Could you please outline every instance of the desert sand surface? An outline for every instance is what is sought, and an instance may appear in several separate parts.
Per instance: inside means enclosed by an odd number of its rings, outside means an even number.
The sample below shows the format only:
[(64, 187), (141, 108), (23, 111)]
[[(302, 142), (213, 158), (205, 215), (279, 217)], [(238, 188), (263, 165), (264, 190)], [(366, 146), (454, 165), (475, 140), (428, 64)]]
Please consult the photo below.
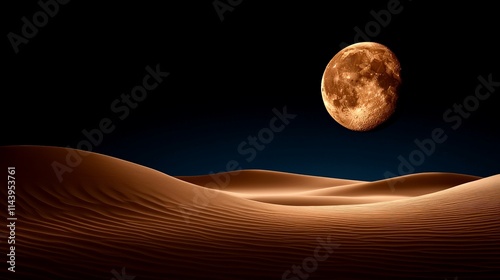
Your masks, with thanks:
[(341, 205), (370, 203), (395, 200), (427, 194), (436, 192), (478, 179), (480, 177), (467, 175), (446, 173), (428, 173), (403, 176), (389, 180), (382, 180), (374, 182), (366, 182), (342, 179), (329, 178), (271, 171), (263, 170), (242, 170), (231, 172), (197, 176), (175, 176), (180, 179), (203, 187), (220, 190), (231, 194), (253, 200), (277, 204), (290, 205)]
[[(1, 192), (2, 218), (7, 224), (7, 167), (16, 166), (16, 233), (15, 237), (16, 273), (9, 272), (5, 264), (0, 274), (2, 279), (291, 279), (500, 279), (500, 175), (481, 178), (467, 175), (444, 173), (422, 173), (373, 182), (329, 178), (262, 170), (249, 170), (213, 175), (174, 177), (141, 165), (100, 154), (55, 147), (31, 146), (0, 147), (0, 167), (6, 173)], [(68, 167), (60, 182), (53, 169), (54, 161)], [(2, 242), (3, 257), (8, 253), (8, 246)], [(3, 236), (9, 234), (4, 225)]]

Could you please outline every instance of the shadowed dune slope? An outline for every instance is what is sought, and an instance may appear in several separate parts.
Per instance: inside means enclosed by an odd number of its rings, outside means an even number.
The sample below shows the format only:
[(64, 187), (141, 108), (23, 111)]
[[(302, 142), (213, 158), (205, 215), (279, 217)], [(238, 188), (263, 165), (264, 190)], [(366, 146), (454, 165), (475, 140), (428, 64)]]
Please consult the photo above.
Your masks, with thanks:
[[(6, 176), (8, 166), (16, 166), (16, 274), (1, 270), (0, 279), (219, 279), (451, 279), (499, 279), (500, 272), (500, 175), (485, 178), (439, 173), (409, 175), (399, 179), (394, 192), (380, 182), (371, 183), (253, 170), (234, 176), (225, 191), (198, 186), (209, 182), (199, 179), (187, 182), (140, 165), (103, 155), (53, 147), (27, 146), (0, 147), (0, 165)], [(301, 199), (342, 197), (358, 201), (348, 205), (302, 206)], [(296, 205), (282, 205), (247, 199), (251, 195), (258, 197), (294, 197)], [(66, 164), (68, 159), (71, 164), (60, 182), (53, 169), (54, 163)], [(2, 208), (7, 210), (7, 190), (5, 181), (2, 188)], [(387, 195), (399, 198), (385, 201), (373, 198)], [(379, 203), (367, 203), (370, 198)], [(2, 211), (4, 222), (7, 211)]]

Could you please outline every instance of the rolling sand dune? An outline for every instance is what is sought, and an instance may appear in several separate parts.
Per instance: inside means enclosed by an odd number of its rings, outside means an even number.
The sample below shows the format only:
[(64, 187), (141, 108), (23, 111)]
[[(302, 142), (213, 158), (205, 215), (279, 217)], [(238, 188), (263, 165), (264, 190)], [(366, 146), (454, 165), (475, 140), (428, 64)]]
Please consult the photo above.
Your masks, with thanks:
[(263, 202), (287, 205), (340, 205), (369, 203), (389, 201), (432, 193), (443, 190), (478, 179), (480, 177), (459, 174), (441, 173), (429, 173), (404, 176), (389, 180), (382, 180), (374, 182), (364, 182), (311, 176), (261, 170), (243, 170), (243, 171), (197, 176), (176, 176), (176, 178), (204, 187), (218, 189), (237, 196)]
[[(394, 192), (390, 188), (391, 181), (362, 182), (258, 170), (208, 176), (173, 177), (143, 166), (96, 153), (81, 152), (83, 159), (79, 164), (75, 159), (76, 151), (62, 148), (31, 146), (0, 147), (0, 166), (7, 173), (7, 166), (16, 166), (16, 273), (8, 272), (5, 266), (0, 275), (1, 279), (229, 279), (452, 279), (500, 279), (500, 175), (483, 178), (457, 174), (431, 173), (409, 175), (395, 179)], [(53, 162), (66, 163), (67, 158), (74, 164), (60, 183), (52, 168)], [(7, 209), (5, 181), (2, 188), (2, 208)], [(5, 209), (1, 214), (6, 222)], [(1, 246), (7, 254), (7, 246)]]

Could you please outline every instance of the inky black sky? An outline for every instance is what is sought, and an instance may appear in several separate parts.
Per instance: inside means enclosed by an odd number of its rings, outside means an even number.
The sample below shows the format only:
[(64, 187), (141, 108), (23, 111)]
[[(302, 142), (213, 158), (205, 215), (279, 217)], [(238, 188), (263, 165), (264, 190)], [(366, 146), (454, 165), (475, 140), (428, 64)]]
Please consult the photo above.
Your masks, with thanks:
[[(35, 0), (3, 9), (4, 27), (4, 79), (1, 145), (41, 145), (74, 147), (87, 138), (81, 131), (99, 129), (100, 121), (109, 119), (107, 126), (114, 128), (92, 147), (93, 151), (121, 158), (174, 175), (194, 175), (227, 170), (227, 162), (237, 162), (239, 167), (265, 169), (334, 177), (367, 180), (383, 179), (387, 174), (400, 175), (406, 172), (453, 172), (484, 176), (500, 173), (500, 131), (499, 120), (500, 88), (479, 102), (472, 112), (442, 114), (467, 100), (472, 107), (479, 76), (500, 82), (497, 11), (491, 3), (443, 4), (420, 1), (345, 1), (341, 3), (329, 1), (226, 1), (220, 3), (235, 5), (220, 18), (211, 1), (139, 1), (111, 4), (74, 1), (59, 5), (58, 11), (25, 43), (19, 44), (17, 54), (9, 38), (10, 31), (22, 37), (23, 16), (33, 23), (33, 15), (42, 9)], [(387, 45), (401, 61), (403, 82), (397, 112), (391, 120), (377, 130), (363, 133), (350, 131), (340, 126), (328, 115), (321, 98), (321, 77), (328, 62), (340, 49), (341, 42), (354, 43), (355, 28), (364, 29), (374, 18), (373, 13), (388, 9), (388, 5), (399, 10), (367, 39)], [(120, 98), (142, 83), (148, 68), (170, 73), (133, 108)], [(296, 116), (267, 142), (252, 146), (249, 139), (267, 128), (275, 115), (272, 109), (281, 110)], [(446, 141), (436, 144), (432, 151), (419, 160), (415, 140), (426, 141), (436, 128), (444, 133)], [(403, 159), (413, 167), (398, 170)]]

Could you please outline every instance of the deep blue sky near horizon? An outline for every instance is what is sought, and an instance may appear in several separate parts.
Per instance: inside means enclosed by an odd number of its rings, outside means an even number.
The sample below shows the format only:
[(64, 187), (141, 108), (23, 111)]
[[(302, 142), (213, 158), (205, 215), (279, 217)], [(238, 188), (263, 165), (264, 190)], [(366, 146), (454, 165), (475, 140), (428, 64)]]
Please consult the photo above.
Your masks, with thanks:
[[(380, 128), (370, 132), (354, 132), (341, 127), (328, 115), (321, 98), (321, 78), (328, 61), (339, 51), (341, 42), (353, 43), (356, 26), (362, 29), (374, 19), (370, 11), (384, 10), (391, 1), (351, 1), (341, 4), (272, 3), (244, 1), (231, 12), (224, 13), (224, 22), (220, 20), (211, 2), (161, 4), (145, 1), (140, 3), (102, 4), (96, 6), (75, 1), (61, 6), (57, 14), (27, 43), (19, 46), (19, 53), (15, 54), (9, 41), (5, 35), (7, 92), (4, 97), (2, 145), (42, 145), (75, 147), (87, 137), (81, 131), (96, 129), (102, 119), (109, 118), (115, 127), (112, 132), (103, 134), (102, 141), (92, 147), (94, 151), (138, 163), (172, 175), (195, 175), (225, 171), (228, 161), (236, 161), (243, 169), (265, 169), (313, 175), (364, 180), (384, 179), (386, 171), (398, 176), (401, 159), (411, 161), (409, 155), (418, 149), (414, 141), (430, 138), (434, 129), (442, 128), (447, 140), (435, 146), (435, 151), (413, 168), (412, 172), (452, 172), (483, 176), (500, 173), (499, 90), (493, 93), (465, 118), (453, 113), (445, 119), (443, 114), (474, 94), (480, 75), (500, 82), (496, 13), (490, 4), (473, 3), (468, 6), (428, 4), (418, 1), (400, 1), (401, 12), (392, 15), (386, 26), (369, 39), (387, 45), (401, 59), (403, 84), (396, 114)], [(154, 68), (158, 65), (161, 71), (171, 73), (125, 116), (110, 105), (140, 83), (147, 73), (146, 66)], [(251, 158), (247, 138), (268, 127), (277, 110), (282, 111), (285, 106), (295, 117)], [(21, 33), (23, 15), (29, 18), (41, 8), (34, 2), (9, 9), (5, 33)]]

